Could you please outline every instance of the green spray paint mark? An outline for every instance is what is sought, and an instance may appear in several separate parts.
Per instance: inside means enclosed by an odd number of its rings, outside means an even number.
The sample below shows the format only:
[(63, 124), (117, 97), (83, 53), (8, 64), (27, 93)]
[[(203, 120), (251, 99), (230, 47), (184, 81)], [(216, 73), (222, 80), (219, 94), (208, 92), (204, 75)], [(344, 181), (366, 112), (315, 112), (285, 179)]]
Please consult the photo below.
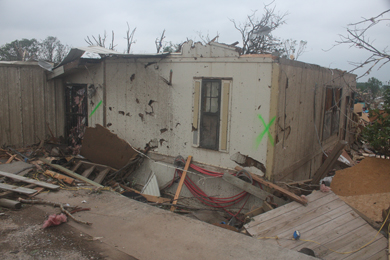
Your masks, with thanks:
[(270, 141), (272, 145), (274, 145), (274, 141), (272, 136), (269, 131), (270, 126), (273, 124), (276, 118), (276, 116), (270, 120), (269, 124), (266, 124), (264, 120), (260, 114), (259, 113), (258, 117), (261, 121), (265, 128), (261, 134), (256, 138), (256, 147), (257, 149), (260, 143), (261, 143), (262, 139), (267, 132)]
[(93, 110), (89, 116), (90, 117), (93, 115), (102, 103), (102, 99), (96, 106)]

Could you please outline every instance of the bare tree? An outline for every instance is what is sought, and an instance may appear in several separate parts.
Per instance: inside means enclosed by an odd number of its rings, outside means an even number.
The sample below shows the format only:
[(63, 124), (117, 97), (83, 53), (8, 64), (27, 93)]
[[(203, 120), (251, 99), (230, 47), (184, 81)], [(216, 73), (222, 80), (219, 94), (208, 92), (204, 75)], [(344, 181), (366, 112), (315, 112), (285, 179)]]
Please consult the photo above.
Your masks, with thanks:
[[(107, 36), (106, 31), (104, 31), (104, 35), (102, 37), (100, 34), (96, 37), (92, 35), (92, 39), (93, 39), (92, 41), (88, 35), (86, 39), (85, 38), (86, 43), (90, 45), (88, 46), (99, 46), (105, 48), (106, 48), (106, 42)], [(108, 49), (113, 50), (115, 50), (115, 47), (118, 45), (114, 45), (114, 31), (112, 31), (112, 36), (110, 46), (109, 44)]]
[(128, 23), (127, 24), (128, 28), (126, 36), (127, 46), (126, 51), (125, 53), (129, 54), (131, 49), (132, 44), (136, 42), (132, 39), (134, 39), (134, 35), (136, 30), (136, 26), (130, 33), (130, 27)]
[(283, 41), (284, 57), (288, 59), (297, 60), (305, 51), (307, 45), (307, 41), (305, 41), (301, 40), (298, 44), (297, 40), (290, 39), (286, 39), (288, 40)]
[(271, 33), (281, 25), (285, 24), (285, 17), (289, 13), (275, 13), (275, 7), (270, 7), (272, 3), (264, 6), (264, 13), (260, 20), (256, 15), (256, 11), (254, 11), (252, 15), (248, 15), (246, 21), (243, 23), (238, 23), (234, 20), (230, 20), (233, 22), (235, 28), (240, 32), (242, 39), (242, 47), (241, 54), (266, 53), (271, 53), (276, 51), (280, 51), (281, 47), (281, 43), (279, 39), (273, 37)]
[[(370, 40), (368, 35), (368, 31), (374, 26), (381, 22), (390, 20), (389, 16), (390, 12), (390, 9), (389, 9), (374, 17), (368, 19), (362, 18), (363, 20), (356, 23), (349, 24), (347, 28), (347, 35), (340, 35), (340, 40), (336, 41), (336, 43), (331, 49), (337, 45), (346, 44), (352, 47), (362, 49), (368, 52), (371, 55), (363, 62), (349, 62), (356, 67), (350, 72), (363, 67), (368, 66), (368, 68), (363, 75), (359, 76), (358, 78), (368, 75), (375, 66), (379, 66), (378, 69), (379, 69), (390, 61), (390, 55), (387, 49), (387, 45), (383, 50), (379, 50), (374, 44), (374, 40)], [(387, 18), (384, 17), (387, 15)]]
[(157, 51), (157, 53), (159, 53), (163, 46), (163, 43), (162, 43), (165, 38), (165, 29), (164, 29), (160, 38), (156, 38), (155, 43)]
[(207, 35), (204, 35), (201, 31), (198, 31), (197, 33), (199, 37), (203, 44), (208, 44), (208, 43), (217, 41), (219, 37), (219, 33), (217, 31), (217, 35), (213, 38), (211, 39), (208, 32)]

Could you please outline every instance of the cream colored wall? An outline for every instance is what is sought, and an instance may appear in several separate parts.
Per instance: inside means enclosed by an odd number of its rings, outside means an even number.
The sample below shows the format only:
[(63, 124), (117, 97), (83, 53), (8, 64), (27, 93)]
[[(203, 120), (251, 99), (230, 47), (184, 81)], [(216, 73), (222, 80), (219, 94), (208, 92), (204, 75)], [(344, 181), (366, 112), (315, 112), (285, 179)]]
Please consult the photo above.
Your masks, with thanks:
[[(197, 44), (192, 48), (190, 44), (183, 47), (183, 55), (174, 54), (163, 60), (139, 59), (111, 59), (106, 61), (106, 89), (107, 123), (109, 129), (131, 143), (135, 147), (144, 148), (145, 144), (154, 139), (158, 139), (158, 148), (154, 150), (159, 153), (171, 156), (181, 155), (185, 157), (191, 154), (195, 161), (226, 168), (234, 168), (237, 164), (231, 160), (230, 156), (237, 152), (251, 157), (266, 165), (266, 158), (268, 138), (265, 134), (260, 144), (256, 146), (256, 140), (260, 133), (264, 130), (264, 126), (259, 119), (258, 115), (262, 116), (267, 124), (269, 120), (269, 110), (272, 60), (268, 58), (239, 58), (233, 48), (221, 48), (215, 45), (204, 46)], [(192, 143), (193, 99), (194, 77), (201, 77), (232, 78), (232, 88), (230, 94), (228, 145), (228, 152), (215, 151), (194, 147)], [(172, 86), (167, 85), (162, 78), (168, 79), (172, 69)], [(154, 61), (158, 62), (144, 68), (146, 64)], [(151, 106), (147, 105), (154, 100)]]

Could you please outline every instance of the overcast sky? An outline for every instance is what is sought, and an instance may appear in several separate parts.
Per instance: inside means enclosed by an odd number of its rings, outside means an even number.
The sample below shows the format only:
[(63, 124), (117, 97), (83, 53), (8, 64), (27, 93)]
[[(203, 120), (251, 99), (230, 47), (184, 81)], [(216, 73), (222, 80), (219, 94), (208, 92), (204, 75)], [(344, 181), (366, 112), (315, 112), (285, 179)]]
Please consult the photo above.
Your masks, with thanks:
[[(200, 0), (196, 1), (174, 0), (146, 0), (142, 1), (120, 0), (103, 1), (97, 0), (68, 0), (64, 1), (50, 0), (0, 0), (0, 45), (22, 38), (34, 38), (41, 40), (49, 36), (56, 36), (63, 43), (74, 47), (87, 46), (84, 40), (87, 36), (103, 34), (106, 29), (109, 39), (112, 29), (115, 33), (115, 42), (118, 51), (123, 52), (126, 47), (125, 36), (128, 22), (131, 28), (137, 27), (135, 35), (136, 42), (132, 49), (132, 53), (152, 53), (156, 51), (154, 41), (166, 28), (166, 40), (175, 43), (180, 43), (188, 37), (199, 41), (198, 31), (212, 38), (219, 34), (219, 42), (226, 43), (232, 43), (241, 39), (239, 32), (235, 30), (230, 19), (234, 19), (238, 22), (245, 21), (247, 15), (256, 9), (261, 16), (264, 4), (271, 2), (248, 0), (235, 1), (225, 0)], [(349, 61), (363, 61), (369, 56), (367, 52), (346, 46), (338, 46), (327, 52), (322, 50), (331, 48), (335, 41), (339, 39), (339, 34), (346, 34), (346, 29), (347, 24), (375, 16), (390, 8), (390, 0), (324, 0), (320, 1), (308, 0), (275, 0), (276, 9), (281, 13), (288, 12), (286, 19), (287, 24), (274, 31), (273, 35), (283, 39), (289, 39), (304, 40), (308, 42), (306, 52), (298, 60), (327, 67), (348, 70), (352, 69)], [(390, 20), (377, 25), (369, 32), (370, 40), (375, 40), (374, 44), (380, 51), (390, 44)], [(384, 82), (390, 81), (390, 63), (377, 72), (376, 68), (370, 75)], [(368, 77), (364, 77), (359, 81), (366, 81)], [(361, 70), (355, 74), (362, 74)]]

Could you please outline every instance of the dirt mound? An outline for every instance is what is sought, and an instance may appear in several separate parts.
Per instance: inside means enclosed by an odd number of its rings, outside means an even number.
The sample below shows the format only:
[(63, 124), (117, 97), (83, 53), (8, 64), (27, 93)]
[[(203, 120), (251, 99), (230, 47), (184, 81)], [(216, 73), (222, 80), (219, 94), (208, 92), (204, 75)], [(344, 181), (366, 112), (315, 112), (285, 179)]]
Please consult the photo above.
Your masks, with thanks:
[(358, 164), (356, 166), (341, 170), (336, 172), (336, 174), (332, 181), (331, 186), (333, 192), (338, 195), (343, 196), (348, 196), (368, 194), (383, 193), (390, 192), (390, 160), (385, 159), (371, 158), (367, 157)]

